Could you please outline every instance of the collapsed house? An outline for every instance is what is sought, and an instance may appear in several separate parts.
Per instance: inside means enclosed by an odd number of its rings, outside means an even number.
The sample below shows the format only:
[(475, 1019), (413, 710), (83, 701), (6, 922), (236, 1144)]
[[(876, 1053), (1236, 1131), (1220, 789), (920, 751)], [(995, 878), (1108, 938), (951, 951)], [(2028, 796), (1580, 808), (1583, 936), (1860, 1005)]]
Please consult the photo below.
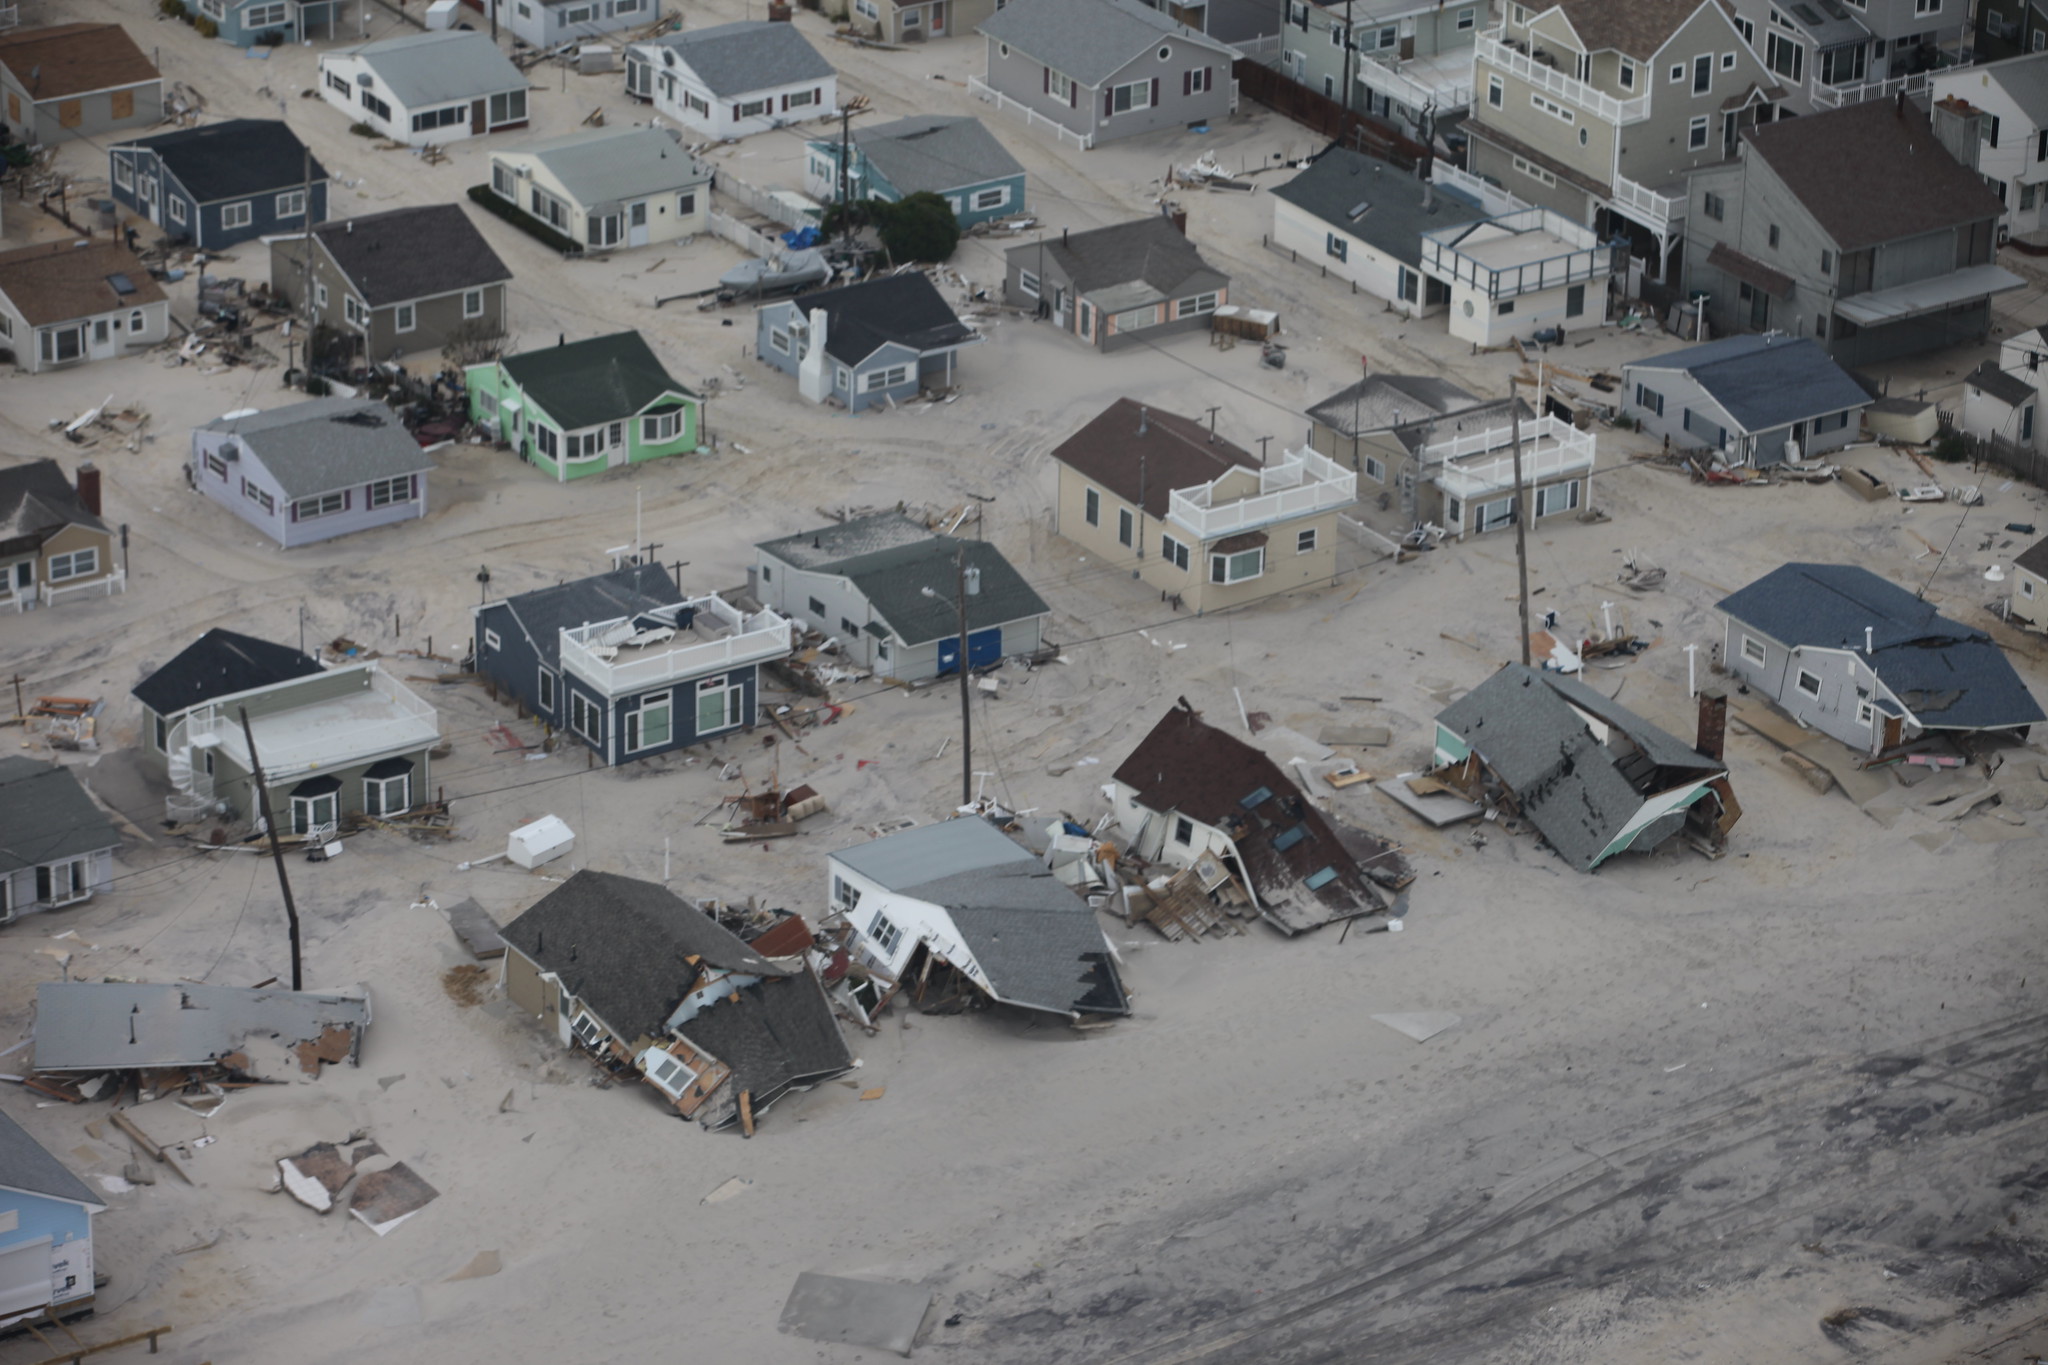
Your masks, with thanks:
[(1683, 830), (1695, 847), (1716, 857), (1740, 814), (1722, 757), (1727, 701), (1718, 691), (1700, 694), (1697, 746), (1691, 746), (1572, 677), (1510, 664), (1442, 711), (1436, 721), (1434, 781), (1475, 803), (1520, 813), (1571, 868), (1588, 873), (1619, 852), (1651, 852)]
[(1389, 846), (1329, 819), (1268, 754), (1208, 724), (1183, 696), (1115, 772), (1110, 790), (1114, 816), (1131, 856), (1195, 872), (1203, 895), (1227, 908), (1244, 906), (1290, 937), (1338, 921), (1370, 916), (1394, 917), (1388, 890), (1407, 884), (1407, 868)]
[(679, 1114), (713, 1130), (739, 1122), (750, 1137), (757, 1118), (780, 1096), (843, 1074), (855, 1065), (824, 992), (807, 959), (813, 938), (797, 916), (788, 916), (756, 939), (760, 951), (660, 884), (583, 869), (501, 930), (506, 947), (500, 980), (508, 998), (551, 1026), (563, 1045), (585, 1050), (607, 1072), (646, 1079)]
[(323, 1063), (358, 1062), (362, 1038), (372, 1018), (368, 987), (322, 992), (167, 983), (107, 982), (46, 982), (38, 985), (33, 1048), (34, 1069), (39, 1073), (81, 1077), (106, 1072), (224, 1070), (242, 1075), (252, 1072), (251, 1043), (271, 1039), (290, 1052), (307, 1075), (317, 1075)]

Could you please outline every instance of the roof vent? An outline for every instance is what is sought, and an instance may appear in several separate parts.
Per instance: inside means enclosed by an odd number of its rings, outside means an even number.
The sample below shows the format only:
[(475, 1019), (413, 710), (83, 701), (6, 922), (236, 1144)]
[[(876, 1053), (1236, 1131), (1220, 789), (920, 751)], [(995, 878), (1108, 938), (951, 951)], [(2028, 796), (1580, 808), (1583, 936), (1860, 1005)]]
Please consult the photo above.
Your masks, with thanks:
[(1364, 216), (1371, 209), (1370, 201), (1361, 201), (1350, 209), (1347, 214), (1348, 221), (1355, 222)]

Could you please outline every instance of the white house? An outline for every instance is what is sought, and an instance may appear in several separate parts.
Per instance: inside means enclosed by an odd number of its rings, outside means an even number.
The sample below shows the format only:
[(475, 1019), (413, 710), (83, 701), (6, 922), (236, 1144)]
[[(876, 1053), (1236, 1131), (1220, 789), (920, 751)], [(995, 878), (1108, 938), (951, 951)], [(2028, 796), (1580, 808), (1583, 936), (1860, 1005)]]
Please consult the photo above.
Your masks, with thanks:
[(0, 347), (13, 351), (15, 364), (33, 373), (132, 354), (164, 340), (169, 332), (169, 306), (167, 297), (136, 256), (117, 240), (74, 240), (66, 238), (0, 252)]
[(1949, 148), (1978, 172), (2006, 207), (1999, 227), (2014, 236), (2037, 233), (2048, 226), (2048, 51), (2039, 51), (1977, 66), (1960, 66), (1935, 73), (1931, 81), (1938, 134), (1948, 121), (1944, 114), (1977, 115), (1973, 146)]
[(527, 124), (528, 81), (485, 33), (447, 30), (411, 34), (330, 51), (319, 58), (319, 89), (326, 102), (388, 139), (410, 145), (439, 144)]
[(660, 8), (653, 0), (490, 0), (498, 25), (532, 47), (545, 50), (569, 42), (641, 27), (656, 19)]
[(1501, 345), (1516, 337), (1528, 338), (1540, 330), (1600, 325), (1607, 321), (1607, 283), (1624, 248), (1604, 244), (1594, 231), (1548, 208), (1522, 209), (1477, 222), (1424, 230), (1422, 234), (1422, 272), (1450, 288), (1449, 330), (1453, 337), (1481, 346)]
[(672, 33), (627, 49), (626, 86), (630, 96), (653, 102), (657, 110), (705, 137), (731, 140), (808, 119), (836, 113), (836, 72), (793, 25), (785, 22), (742, 22)]
[(491, 186), (495, 194), (593, 249), (645, 246), (685, 239), (705, 231), (713, 171), (682, 148), (671, 132), (652, 128), (617, 128), (579, 132), (491, 153)]
[(1966, 377), (1959, 426), (1974, 435), (2033, 452), (2048, 449), (2048, 431), (2043, 428), (2044, 414), (2048, 414), (2048, 328), (2033, 328), (2002, 340), (1997, 360), (1985, 360)]
[(1421, 273), (1423, 231), (1469, 224), (1484, 216), (1476, 204), (1393, 167), (1390, 163), (1333, 145), (1291, 180), (1273, 188), (1273, 245), (1290, 252), (1297, 263), (1318, 268), (1326, 276), (1346, 280), (1410, 318), (1444, 310), (1452, 291), (1442, 279)]

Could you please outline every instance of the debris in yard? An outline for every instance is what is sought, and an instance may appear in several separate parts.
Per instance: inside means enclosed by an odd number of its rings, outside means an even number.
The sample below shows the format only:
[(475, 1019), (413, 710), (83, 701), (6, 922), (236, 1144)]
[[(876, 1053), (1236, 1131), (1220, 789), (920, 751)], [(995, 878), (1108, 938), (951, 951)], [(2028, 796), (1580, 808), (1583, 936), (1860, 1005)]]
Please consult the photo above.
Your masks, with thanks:
[(439, 1192), (403, 1162), (359, 1175), (350, 1203), (350, 1212), (382, 1238), (439, 1196)]
[(356, 1168), (333, 1143), (317, 1143), (304, 1151), (278, 1161), (283, 1188), (296, 1200), (323, 1215), (331, 1210), (341, 1192), (355, 1176)]
[(462, 1269), (447, 1277), (446, 1282), (457, 1282), (496, 1275), (502, 1268), (501, 1256), (497, 1250), (485, 1250), (478, 1253)]
[(778, 1329), (815, 1341), (846, 1344), (892, 1351), (908, 1358), (935, 1296), (922, 1286), (805, 1272), (799, 1275), (782, 1311)]
[(488, 993), (490, 985), (489, 969), (477, 964), (458, 964), (444, 972), (441, 979), (444, 992), (461, 1007), (468, 1008), (482, 1004)]
[(295, 1050), (307, 1075), (317, 1075), (322, 1062), (356, 1061), (371, 1011), (368, 987), (332, 992), (108, 981), (104, 982), (46, 982), (37, 987), (36, 1071), (65, 1073), (208, 1068), (222, 1066), (251, 1038), (272, 1038)]
[(496, 923), (473, 898), (465, 898), (443, 912), (457, 938), (471, 955), (481, 961), (504, 957), (505, 946)]
[(1456, 1013), (1423, 1011), (1417, 1012), (1375, 1014), (1370, 1017), (1419, 1042), (1424, 1042), (1463, 1021)]

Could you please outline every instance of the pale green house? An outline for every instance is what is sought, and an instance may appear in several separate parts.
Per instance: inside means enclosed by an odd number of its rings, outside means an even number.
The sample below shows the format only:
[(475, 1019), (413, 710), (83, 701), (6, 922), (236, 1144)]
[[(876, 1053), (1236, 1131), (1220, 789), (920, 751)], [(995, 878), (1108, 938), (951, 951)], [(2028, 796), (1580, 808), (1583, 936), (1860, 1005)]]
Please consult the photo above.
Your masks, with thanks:
[(466, 370), (471, 418), (528, 462), (560, 482), (639, 462), (693, 452), (700, 447), (701, 399), (670, 376), (637, 331), (630, 331), (506, 357)]

